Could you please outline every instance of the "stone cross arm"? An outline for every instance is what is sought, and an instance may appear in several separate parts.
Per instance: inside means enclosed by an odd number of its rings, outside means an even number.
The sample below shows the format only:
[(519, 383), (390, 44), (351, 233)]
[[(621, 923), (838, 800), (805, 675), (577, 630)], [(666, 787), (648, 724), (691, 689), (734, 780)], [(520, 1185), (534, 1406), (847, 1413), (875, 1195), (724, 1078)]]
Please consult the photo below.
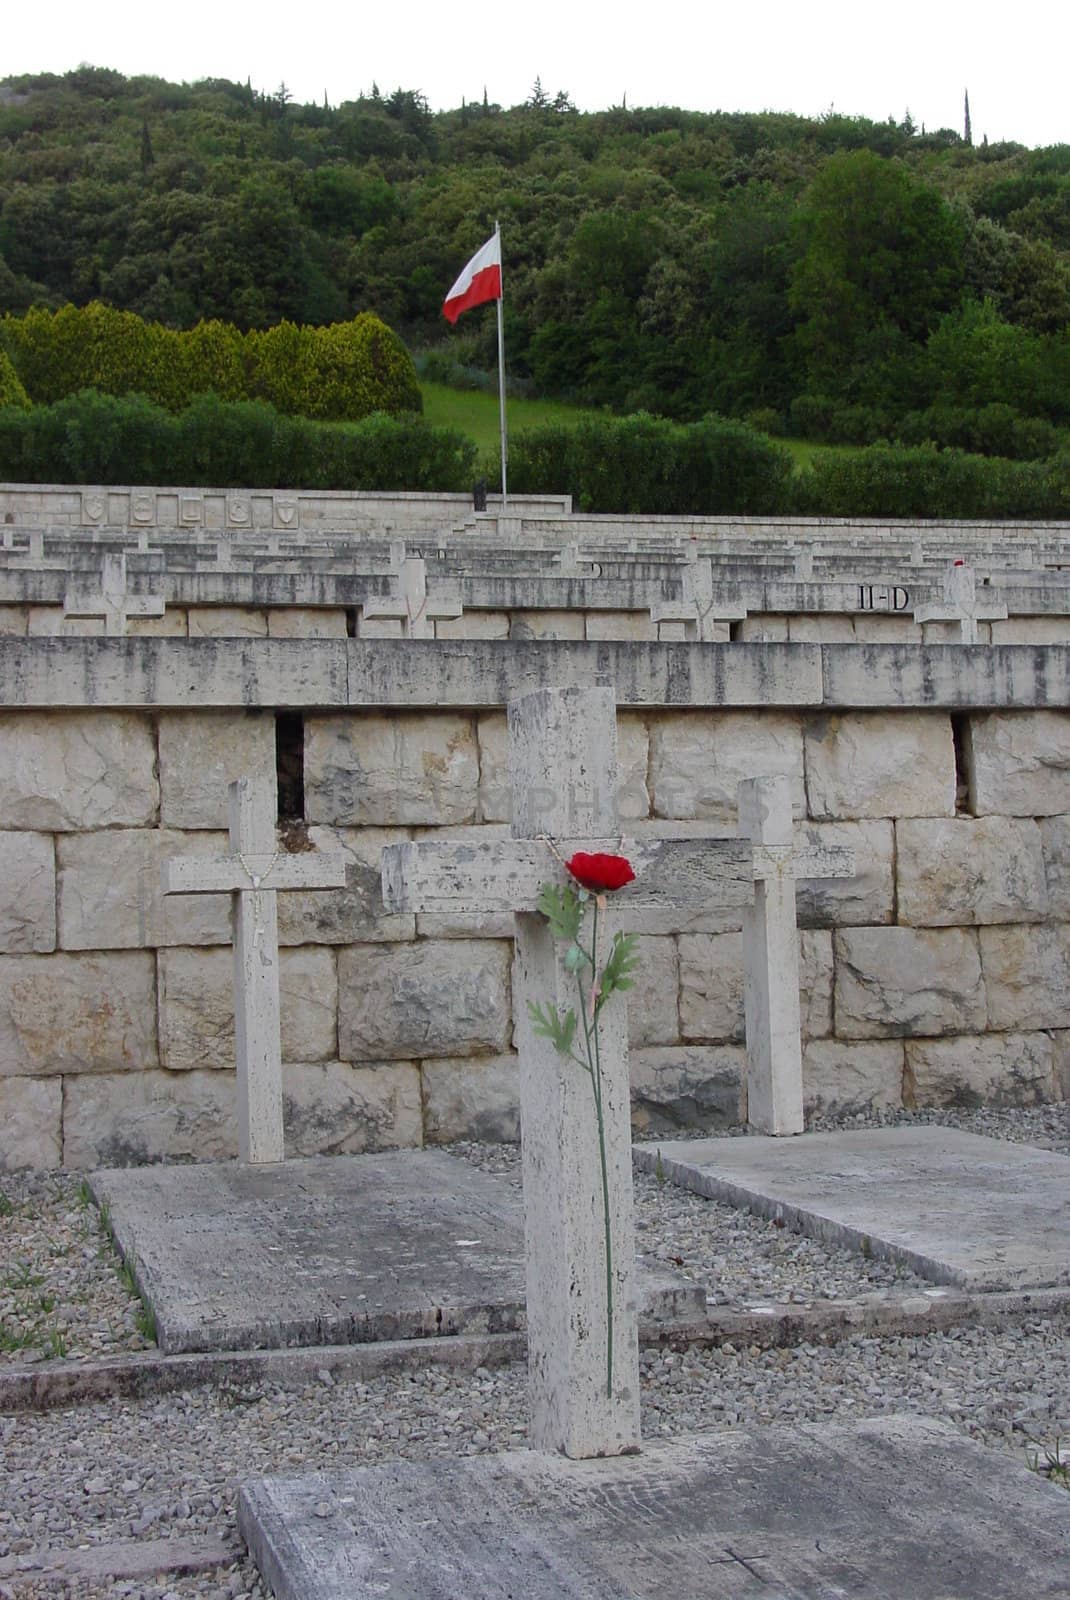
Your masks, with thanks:
[(636, 874), (635, 881), (612, 895), (614, 907), (626, 920), (637, 914), (660, 913), (659, 921), (677, 921), (682, 930), (699, 911), (741, 909), (753, 903), (755, 883), (784, 879), (848, 878), (854, 875), (853, 853), (846, 847), (755, 844), (745, 839), (583, 839), (574, 842), (555, 840), (553, 851), (545, 841), (520, 839), (424, 841), (387, 846), (382, 857), (383, 902), (391, 912), (534, 912), (544, 883), (572, 881), (563, 864), (574, 848), (625, 855)]
[(345, 860), (342, 856), (308, 852), (295, 853), (244, 852), (203, 858), (190, 857), (173, 858), (163, 864), (163, 888), (165, 893), (244, 892), (252, 890), (279, 891), (344, 887), (346, 880)]
[[(105, 553), (99, 592), (90, 594), (74, 579), (69, 583), (64, 603), (64, 616), (72, 618), (104, 619), (106, 635), (125, 636), (127, 621), (133, 617), (159, 617), (165, 613), (165, 602), (161, 595), (136, 596), (129, 594), (125, 552)], [(82, 585), (87, 580), (81, 576)]]

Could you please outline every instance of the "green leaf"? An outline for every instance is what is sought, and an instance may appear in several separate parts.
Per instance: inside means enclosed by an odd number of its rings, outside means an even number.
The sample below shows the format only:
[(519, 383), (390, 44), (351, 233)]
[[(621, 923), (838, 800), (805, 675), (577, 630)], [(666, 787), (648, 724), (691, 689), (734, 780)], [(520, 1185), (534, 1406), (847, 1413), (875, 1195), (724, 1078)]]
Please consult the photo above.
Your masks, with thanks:
[(633, 974), (639, 962), (638, 937), (637, 933), (626, 933), (618, 932), (614, 937), (609, 956), (602, 974), (598, 1000), (596, 1006), (596, 1015), (614, 992), (627, 990), (633, 986)]
[(563, 1017), (540, 1002), (528, 1001), (528, 1015), (536, 1035), (550, 1039), (558, 1053), (566, 1055), (571, 1052), (577, 1025), (576, 1013), (570, 1008)]
[(537, 908), (548, 920), (554, 938), (576, 943), (582, 919), (582, 909), (578, 898), (571, 886), (549, 883), (542, 886), (537, 902)]

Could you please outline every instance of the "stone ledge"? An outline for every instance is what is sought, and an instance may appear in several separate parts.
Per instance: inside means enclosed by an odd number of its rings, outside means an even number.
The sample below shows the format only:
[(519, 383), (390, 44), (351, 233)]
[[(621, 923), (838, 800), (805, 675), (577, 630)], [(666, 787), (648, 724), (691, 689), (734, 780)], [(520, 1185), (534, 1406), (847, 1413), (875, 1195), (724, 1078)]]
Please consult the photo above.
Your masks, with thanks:
[[(382, 1375), (433, 1367), (465, 1373), (524, 1360), (526, 1337), (518, 1332), (270, 1350), (163, 1355), (156, 1351), (83, 1361), (12, 1365), (0, 1370), (0, 1413), (41, 1412), (113, 1398), (140, 1398), (210, 1385), (233, 1386), (265, 1382), (299, 1390), (327, 1375), (335, 1381), (368, 1381)], [(802, 1342), (830, 1343), (864, 1334), (925, 1334), (965, 1325), (1010, 1329), (1024, 1318), (1070, 1319), (1070, 1290), (1061, 1288), (972, 1293), (941, 1287), (910, 1295), (876, 1293), (850, 1300), (755, 1304), (740, 1309), (710, 1308), (703, 1323), (678, 1332), (640, 1326), (640, 1344), (677, 1348), (691, 1344), (717, 1346), (727, 1341), (783, 1349)]]
[(265, 707), (350, 708), (498, 708), (520, 692), (562, 683), (591, 685), (608, 679), (615, 684), (619, 706), (664, 707), (966, 709), (1064, 708), (1070, 701), (1070, 646), (1004, 646), (828, 645), (739, 642), (727, 645), (541, 640), (382, 640), (0, 638), (0, 709)]
[(235, 1544), (213, 1536), (181, 1536), (149, 1540), (127, 1539), (74, 1548), (42, 1549), (25, 1556), (9, 1556), (0, 1560), (0, 1576), (17, 1584), (35, 1582), (71, 1585), (152, 1579), (156, 1577), (198, 1574), (229, 1566), (241, 1559), (242, 1550)]
[(823, 704), (830, 708), (892, 708), (941, 707), (953, 710), (998, 708), (1013, 709), (1046, 707), (1063, 708), (1070, 702), (1070, 645), (927, 645), (896, 644), (875, 646), (830, 645), (822, 647)]

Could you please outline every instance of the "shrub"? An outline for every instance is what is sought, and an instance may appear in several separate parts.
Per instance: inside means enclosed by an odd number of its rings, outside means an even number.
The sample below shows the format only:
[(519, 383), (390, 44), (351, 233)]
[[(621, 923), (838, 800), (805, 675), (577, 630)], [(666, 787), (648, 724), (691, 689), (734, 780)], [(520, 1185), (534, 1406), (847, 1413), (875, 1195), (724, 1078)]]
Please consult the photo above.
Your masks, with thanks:
[(177, 422), (170, 413), (141, 396), (118, 398), (90, 390), (69, 396), (51, 406), (38, 406), (26, 411), (5, 411), (0, 429), (0, 475), (29, 482), (137, 483), (159, 481), (153, 474), (168, 467), (176, 452)]
[(582, 510), (599, 513), (702, 514), (750, 510), (761, 515), (786, 507), (793, 470), (790, 454), (745, 424), (714, 416), (685, 426), (641, 413), (625, 418), (601, 418), (569, 428), (553, 426), (520, 433), (510, 447), (510, 485), (520, 492), (570, 492)]
[(50, 404), (89, 387), (111, 395), (139, 393), (176, 412), (198, 395), (212, 391), (225, 400), (261, 399), (289, 415), (351, 421), (378, 411), (396, 414), (421, 411), (422, 402), (413, 364), (399, 338), (376, 317), (365, 312), (351, 321), (320, 328), (283, 322), (265, 331), (242, 334), (234, 326), (214, 320), (180, 333), (95, 301), (81, 309), (68, 304), (56, 313), (37, 308), (20, 317), (9, 314), (0, 319), (0, 343), (7, 351), (26, 390), (36, 404)]
[(783, 419), (778, 411), (770, 406), (762, 406), (747, 411), (744, 421), (757, 432), (769, 435), (780, 435), (783, 431)]
[(328, 423), (283, 415), (263, 401), (226, 402), (213, 395), (203, 395), (177, 415), (140, 396), (113, 397), (89, 390), (50, 405), (26, 409), (13, 405), (0, 410), (0, 476), (26, 482), (170, 483), (244, 487), (466, 491), (473, 479), (475, 444), (452, 430), (433, 427), (414, 415), (396, 419), (379, 413), (355, 423)]
[(835, 404), (828, 396), (801, 393), (792, 399), (789, 410), (790, 424), (793, 435), (800, 438), (817, 441), (826, 441), (830, 436), (830, 430)]
[[(521, 492), (577, 494), (572, 477), (573, 467), (572, 446), (573, 426), (548, 424), (518, 433), (509, 439), (509, 485)], [(494, 464), (485, 468), (486, 478), (500, 487), (500, 465)]]
[(1042, 459), (1056, 453), (1062, 437), (1059, 430), (1044, 418), (1023, 416), (1013, 407), (1001, 402), (993, 402), (976, 409), (954, 406), (945, 402), (905, 415), (896, 430), (900, 440), (908, 445), (930, 443), (986, 455), (1018, 460)]
[(312, 330), (312, 380), (316, 387), (313, 406), (302, 414), (333, 420), (356, 418), (378, 412), (394, 414), (422, 411), (422, 399), (412, 360), (399, 338), (378, 317), (364, 312), (351, 321)]
[(245, 359), (243, 334), (233, 325), (216, 319), (201, 321), (180, 336), (183, 373), (182, 378), (182, 404), (187, 403), (192, 396), (210, 392), (227, 401), (238, 400), (246, 396)]
[(947, 449), (878, 445), (854, 454), (819, 457), (797, 481), (794, 504), (799, 512), (812, 515), (950, 519), (1026, 517), (1065, 517), (1070, 515), (1069, 475), (1060, 456), (1047, 463), (1022, 463)]

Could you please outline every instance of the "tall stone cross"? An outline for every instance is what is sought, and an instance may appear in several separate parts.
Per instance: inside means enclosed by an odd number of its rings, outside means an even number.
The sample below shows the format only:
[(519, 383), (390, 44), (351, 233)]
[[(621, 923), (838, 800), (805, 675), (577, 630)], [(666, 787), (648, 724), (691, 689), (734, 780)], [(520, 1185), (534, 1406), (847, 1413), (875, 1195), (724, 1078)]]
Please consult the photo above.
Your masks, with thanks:
[(158, 617), (164, 615), (165, 603), (162, 596), (133, 596), (129, 594), (125, 552), (105, 552), (103, 559), (103, 569), (99, 592), (88, 593), (76, 585), (70, 585), (64, 602), (64, 618), (103, 618), (105, 635), (109, 637), (126, 636), (128, 620), (132, 617)]
[(747, 618), (746, 607), (718, 602), (715, 591), (711, 559), (698, 557), (696, 550), (691, 549), (682, 568), (680, 601), (659, 603), (651, 607), (651, 621), (656, 624), (669, 623), (684, 623), (684, 639), (697, 642), (724, 643), (730, 640), (730, 623)]
[(391, 569), (398, 582), (397, 597), (363, 602), (361, 617), (370, 620), (398, 619), (402, 624), (402, 637), (417, 639), (433, 638), (435, 619), (453, 619), (462, 615), (463, 608), (458, 593), (447, 590), (429, 596), (427, 585), (426, 564), (423, 557), (407, 557), (404, 542), (398, 541), (391, 545)]
[(277, 842), (273, 786), (242, 777), (229, 785), (231, 854), (219, 857), (181, 857), (165, 862), (162, 871), (164, 893), (230, 892), (234, 903), (234, 992), (237, 1071), (239, 1160), (252, 1163), (280, 1162), (284, 1155), (281, 1055), (277, 892), (345, 887), (346, 864), (343, 855), (280, 852)]
[[(610, 897), (599, 926), (603, 959), (618, 928), (638, 924), (647, 931), (679, 931), (713, 908), (740, 908), (755, 923), (746, 940), (748, 1017), (756, 1045), (752, 1073), (798, 1078), (788, 1090), (752, 1088), (755, 1106), (793, 1119), (766, 1132), (802, 1129), (798, 983), (792, 875), (847, 876), (853, 869), (848, 851), (829, 849), (793, 853), (779, 798), (787, 804), (787, 780), (759, 779), (744, 785), (747, 839), (621, 841), (618, 832), (615, 691), (602, 687), (539, 690), (508, 704), (512, 820), (510, 841), (415, 841), (386, 848), (382, 859), (383, 901), (391, 911), (513, 912), (515, 916), (515, 1013), (518, 1044), (526, 1239), (529, 1381), (533, 1444), (575, 1457), (622, 1453), (639, 1443), (638, 1355), (632, 1200), (627, 1015), (619, 996), (605, 1005), (599, 1021), (613, 1281), (608, 1287), (599, 1148), (590, 1077), (533, 1029), (528, 1002), (563, 1011), (576, 1004), (576, 978), (536, 905), (543, 884), (570, 882), (562, 862), (577, 849), (626, 854), (637, 880)], [(608, 1304), (612, 1303), (612, 1392), (607, 1392)]]
[(1007, 620), (1008, 613), (1006, 605), (990, 600), (978, 600), (975, 570), (959, 558), (947, 570), (943, 581), (943, 604), (925, 604), (914, 611), (915, 622), (951, 621), (959, 623), (962, 644), (978, 644), (978, 624), (982, 621)]

